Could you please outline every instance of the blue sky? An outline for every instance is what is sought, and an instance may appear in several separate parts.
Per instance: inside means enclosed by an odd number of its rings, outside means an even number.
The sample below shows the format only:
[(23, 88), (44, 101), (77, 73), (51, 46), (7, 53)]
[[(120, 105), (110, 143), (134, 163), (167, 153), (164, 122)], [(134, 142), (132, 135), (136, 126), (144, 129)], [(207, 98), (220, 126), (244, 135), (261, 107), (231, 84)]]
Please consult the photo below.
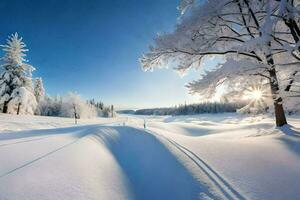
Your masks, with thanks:
[(114, 104), (120, 107), (146, 107), (169, 106), (186, 102), (194, 102), (198, 99), (187, 94), (184, 84), (199, 76), (198, 72), (182, 78), (173, 71), (164, 69), (151, 72), (142, 72), (138, 59), (151, 43), (158, 32), (162, 33), (172, 30), (176, 22), (178, 15), (177, 7), (179, 0), (59, 0), (2, 0), (0, 4), (0, 42), (4, 43), (9, 34), (17, 32), (22, 36), (29, 49), (27, 59), (37, 69), (33, 75), (43, 77), (46, 92), (51, 95), (62, 94), (75, 90), (85, 98), (95, 98), (110, 104)]

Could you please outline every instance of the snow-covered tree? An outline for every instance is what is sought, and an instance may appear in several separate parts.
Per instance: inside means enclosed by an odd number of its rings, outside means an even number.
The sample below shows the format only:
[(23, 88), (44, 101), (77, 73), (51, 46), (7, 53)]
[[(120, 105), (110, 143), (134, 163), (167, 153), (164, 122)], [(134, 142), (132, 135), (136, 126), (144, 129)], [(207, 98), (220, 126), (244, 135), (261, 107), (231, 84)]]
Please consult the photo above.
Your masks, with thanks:
[(35, 79), (34, 91), (36, 99), (38, 103), (44, 98), (45, 94), (45, 90), (43, 84), (42, 78), (40, 77)]
[[(180, 22), (176, 27), (175, 31), (171, 33), (158, 36), (155, 42), (155, 46), (150, 47), (150, 52), (144, 55), (140, 60), (142, 65), (145, 70), (151, 70), (157, 67), (165, 67), (172, 66), (178, 71), (182, 73), (188, 72), (192, 68), (205, 67), (205, 60), (208, 58), (221, 57), (221, 62), (212, 70), (208, 71), (203, 75), (201, 80), (190, 83), (188, 87), (191, 91), (203, 94), (207, 96), (213, 95), (217, 87), (226, 81), (234, 84), (233, 80), (242, 82), (246, 80), (251, 80), (258, 75), (269, 83), (270, 92), (270, 96), (273, 101), (276, 120), (276, 125), (279, 126), (286, 124), (286, 120), (283, 105), (283, 98), (287, 96), (284, 92), (290, 92), (285, 89), (296, 82), (294, 74), (298, 71), (300, 58), (299, 53), (299, 44), (293, 33), (298, 30), (299, 18), (299, 2), (296, 3), (290, 0), (210, 0), (195, 5), (195, 1), (183, 0), (181, 4), (180, 10), (185, 12), (187, 8), (191, 8), (189, 14), (180, 18)], [(290, 27), (285, 22), (293, 21), (297, 24)]]
[(77, 118), (75, 119), (82, 118), (90, 118), (97, 117), (97, 112), (95, 107), (93, 106), (92, 106), (82, 99), (78, 94), (74, 93), (69, 93), (69, 94), (63, 97), (62, 100), (62, 104), (60, 112), (60, 116), (65, 117), (75, 117)]
[(59, 116), (61, 112), (62, 102), (62, 97), (58, 96), (54, 97), (46, 96), (39, 102), (37, 111), (36, 112), (37, 115), (48, 116)]
[(97, 102), (93, 100), (86, 101), (80, 97), (77, 93), (73, 93), (71, 92), (64, 96), (55, 96), (57, 97), (46, 96), (39, 102), (38, 107), (35, 114), (46, 116), (57, 116), (75, 118), (75, 109), (76, 111), (77, 118), (84, 118), (105, 117), (112, 117), (116, 116), (116, 112), (111, 110), (111, 106), (104, 106), (103, 102)]
[(16, 32), (7, 38), (7, 44), (1, 45), (2, 49), (5, 53), (4, 57), (0, 58), (3, 63), (1, 66), (3, 71), (0, 78), (0, 102), (2, 109), (2, 113), (14, 113), (17, 111), (24, 114), (33, 114), (37, 105), (36, 98), (35, 98), (32, 80), (32, 72), (35, 68), (28, 64), (26, 58), (25, 60), (27, 50), (26, 46), (21, 37), (20, 38)]

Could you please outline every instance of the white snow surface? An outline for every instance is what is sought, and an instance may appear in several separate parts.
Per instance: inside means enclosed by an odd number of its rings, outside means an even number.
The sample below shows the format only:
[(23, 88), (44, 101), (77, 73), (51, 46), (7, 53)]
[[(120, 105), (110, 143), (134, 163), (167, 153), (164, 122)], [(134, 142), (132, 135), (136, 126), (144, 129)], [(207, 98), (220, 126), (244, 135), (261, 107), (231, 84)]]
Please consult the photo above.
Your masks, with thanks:
[[(7, 200), (51, 200), (56, 199), (65, 200), (132, 199), (241, 199), (292, 199), (298, 199), (300, 184), (300, 130), (295, 127), (300, 127), (300, 117), (288, 118), (291, 125), (280, 129), (275, 129), (272, 116), (262, 116), (252, 117), (234, 114), (208, 114), (192, 116), (163, 117), (122, 115), (116, 118), (101, 118), (86, 120), (79, 120), (79, 125), (73, 125), (74, 119), (50, 117), (5, 115), (1, 114), (0, 122), (0, 200)], [(142, 128), (146, 120), (146, 129)]]

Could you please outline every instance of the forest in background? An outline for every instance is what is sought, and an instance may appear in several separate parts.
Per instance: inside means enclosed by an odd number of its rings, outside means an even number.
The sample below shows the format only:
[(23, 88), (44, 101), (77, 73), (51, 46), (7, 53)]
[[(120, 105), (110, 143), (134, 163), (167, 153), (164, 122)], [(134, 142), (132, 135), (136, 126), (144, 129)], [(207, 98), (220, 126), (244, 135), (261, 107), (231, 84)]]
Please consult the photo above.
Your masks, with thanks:
[(93, 100), (95, 99), (86, 101), (78, 94), (70, 91), (67, 95), (52, 97), (46, 94), (42, 79), (41, 77), (33, 78), (32, 73), (37, 69), (29, 64), (26, 58), (26, 53), (28, 50), (22, 38), (16, 33), (9, 36), (5, 45), (1, 45), (4, 56), (0, 58), (1, 64), (0, 87), (0, 110), (2, 113), (15, 114), (22, 114), (50, 116), (73, 117), (76, 119), (83, 118), (106, 117), (115, 117), (114, 105), (107, 106), (103, 104), (103, 102)]

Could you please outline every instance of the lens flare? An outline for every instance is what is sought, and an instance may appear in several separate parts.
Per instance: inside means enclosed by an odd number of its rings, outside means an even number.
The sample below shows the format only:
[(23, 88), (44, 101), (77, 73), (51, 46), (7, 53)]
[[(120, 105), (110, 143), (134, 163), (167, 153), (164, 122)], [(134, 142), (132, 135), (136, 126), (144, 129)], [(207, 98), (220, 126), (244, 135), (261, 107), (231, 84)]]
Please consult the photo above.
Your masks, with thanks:
[(250, 94), (252, 98), (253, 99), (257, 100), (261, 99), (263, 95), (262, 93), (263, 92), (259, 90), (255, 90), (250, 93)]
[(244, 95), (244, 99), (248, 99), (258, 101), (263, 99), (264, 97), (264, 92), (261, 90), (257, 88), (254, 89), (254, 88), (247, 90)]

